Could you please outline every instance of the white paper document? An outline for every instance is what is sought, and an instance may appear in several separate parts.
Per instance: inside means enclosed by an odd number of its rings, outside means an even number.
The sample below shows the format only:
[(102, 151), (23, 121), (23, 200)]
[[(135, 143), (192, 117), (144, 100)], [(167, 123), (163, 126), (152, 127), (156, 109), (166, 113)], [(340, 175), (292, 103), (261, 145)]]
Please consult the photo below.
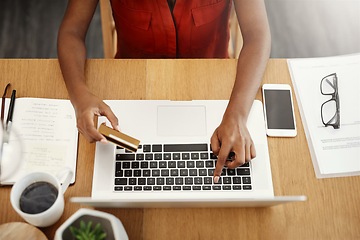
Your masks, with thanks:
[[(69, 100), (36, 98), (16, 98), (13, 119), (13, 123), (11, 129), (12, 133), (8, 144), (4, 144), (4, 152), (2, 155), (2, 165), (1, 184), (12, 184), (23, 175), (30, 172), (39, 171), (55, 174), (61, 171), (66, 167), (72, 169), (74, 173), (72, 183), (75, 181), (76, 161), (77, 157), (78, 135), (74, 110)], [(8, 108), (9, 99), (5, 99), (7, 100), (5, 105), (6, 113)]]
[[(344, 176), (360, 175), (360, 54), (320, 58), (289, 59), (288, 64), (297, 99), (304, 128), (315, 171), (317, 178), (337, 177)], [(320, 90), (320, 82), (326, 75), (336, 73), (338, 81), (338, 90), (340, 106), (340, 129), (335, 129), (331, 126), (325, 127), (322, 122), (321, 115), (321, 105), (326, 101), (331, 99), (331, 95), (323, 95)]]

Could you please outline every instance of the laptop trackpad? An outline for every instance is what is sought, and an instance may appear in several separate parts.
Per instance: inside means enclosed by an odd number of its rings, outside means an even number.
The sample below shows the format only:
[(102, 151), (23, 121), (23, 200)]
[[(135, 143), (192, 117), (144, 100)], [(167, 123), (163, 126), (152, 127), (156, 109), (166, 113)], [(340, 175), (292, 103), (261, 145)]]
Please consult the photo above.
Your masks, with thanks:
[(160, 136), (206, 136), (206, 110), (205, 106), (192, 106), (158, 106), (158, 111), (157, 134)]

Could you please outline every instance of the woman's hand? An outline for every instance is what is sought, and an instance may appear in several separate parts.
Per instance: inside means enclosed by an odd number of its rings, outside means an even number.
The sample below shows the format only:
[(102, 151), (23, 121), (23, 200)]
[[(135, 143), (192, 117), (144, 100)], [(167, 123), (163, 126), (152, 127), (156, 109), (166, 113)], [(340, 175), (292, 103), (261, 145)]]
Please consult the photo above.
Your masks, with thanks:
[[(211, 138), (211, 147), (214, 154), (218, 156), (216, 167), (214, 173), (214, 183), (217, 183), (221, 175), (222, 170), (224, 166), (232, 169), (244, 164), (245, 163), (251, 161), (256, 155), (255, 147), (248, 130), (246, 125), (246, 121), (242, 121), (232, 116), (228, 115), (224, 115), (224, 117), (220, 125), (214, 132)], [(227, 161), (229, 154), (232, 161)], [(234, 154), (230, 154), (232, 151)]]
[(85, 138), (90, 142), (100, 141), (105, 142), (107, 141), (105, 137), (96, 130), (94, 123), (94, 116), (106, 116), (110, 122), (113, 128), (117, 130), (119, 129), (118, 124), (118, 120), (112, 111), (109, 106), (96, 96), (89, 92), (86, 92), (74, 100), (73, 98), (72, 102), (75, 110), (77, 121), (77, 127), (80, 133), (82, 133)]

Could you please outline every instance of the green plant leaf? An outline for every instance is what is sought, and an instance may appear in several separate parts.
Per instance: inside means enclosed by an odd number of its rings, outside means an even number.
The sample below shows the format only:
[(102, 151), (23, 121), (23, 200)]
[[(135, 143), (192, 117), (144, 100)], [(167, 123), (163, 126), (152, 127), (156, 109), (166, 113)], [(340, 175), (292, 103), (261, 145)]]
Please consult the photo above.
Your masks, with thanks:
[(95, 227), (92, 226), (94, 222), (90, 221), (86, 223), (84, 221), (80, 221), (80, 226), (81, 227), (77, 228), (73, 226), (70, 226), (70, 230), (72, 234), (76, 239), (81, 240), (103, 240), (105, 239), (107, 235), (102, 228), (101, 224), (99, 223), (96, 224)]

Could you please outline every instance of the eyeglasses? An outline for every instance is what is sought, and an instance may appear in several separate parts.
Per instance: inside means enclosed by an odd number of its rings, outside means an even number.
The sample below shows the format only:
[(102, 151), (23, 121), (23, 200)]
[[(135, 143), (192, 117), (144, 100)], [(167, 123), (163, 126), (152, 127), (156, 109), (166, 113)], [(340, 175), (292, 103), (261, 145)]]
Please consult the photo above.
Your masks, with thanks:
[(320, 90), (323, 95), (328, 95), (332, 98), (324, 102), (321, 106), (321, 113), (322, 123), (323, 123), (325, 127), (330, 126), (331, 126), (335, 129), (339, 129), (340, 127), (340, 106), (338, 90), (338, 79), (336, 73), (334, 73), (324, 77), (321, 81), (320, 86)]

